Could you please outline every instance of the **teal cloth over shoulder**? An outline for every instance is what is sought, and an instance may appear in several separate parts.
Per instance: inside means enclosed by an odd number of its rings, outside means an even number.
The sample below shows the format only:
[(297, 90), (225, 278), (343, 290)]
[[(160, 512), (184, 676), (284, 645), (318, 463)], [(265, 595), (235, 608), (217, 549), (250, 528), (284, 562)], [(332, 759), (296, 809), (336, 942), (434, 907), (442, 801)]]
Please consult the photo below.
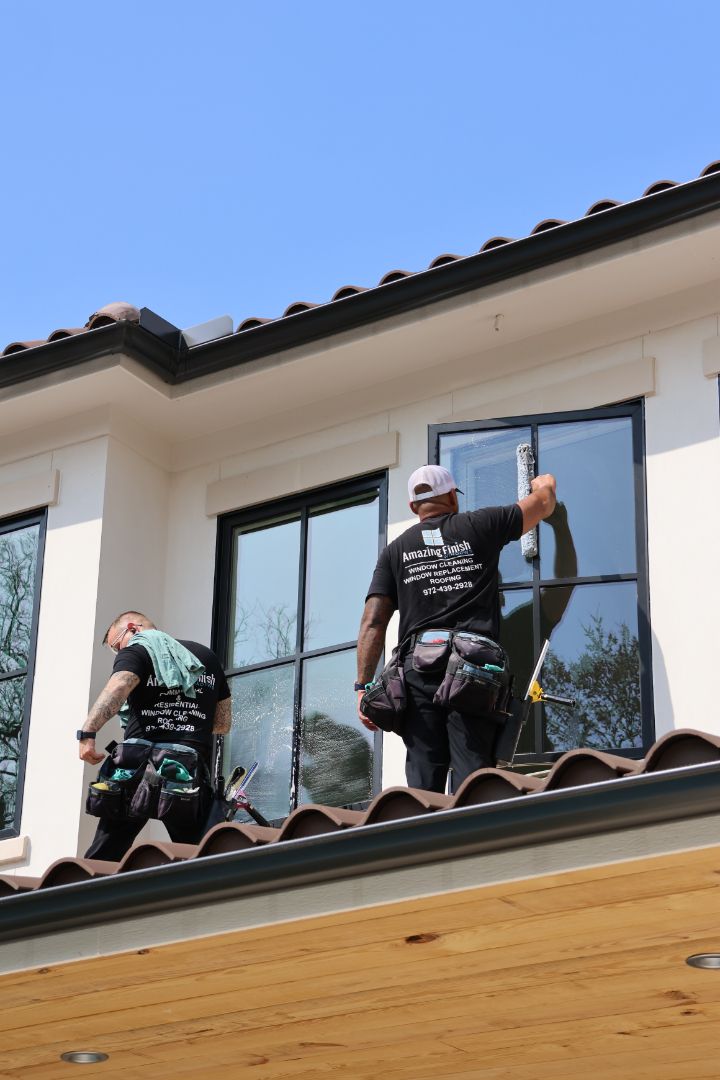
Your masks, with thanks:
[[(155, 677), (160, 685), (170, 688), (180, 688), (187, 697), (192, 699), (196, 697), (194, 686), (205, 668), (198, 658), (180, 643), (165, 632), (155, 629), (150, 629), (135, 633), (126, 647), (139, 645), (145, 648), (152, 661)], [(127, 726), (129, 706), (126, 701), (118, 712), (123, 727)]]
[(135, 633), (126, 647), (143, 646), (151, 658), (157, 682), (168, 688), (180, 688), (187, 697), (196, 698), (194, 687), (205, 668), (198, 658), (178, 641), (166, 633), (155, 628)]

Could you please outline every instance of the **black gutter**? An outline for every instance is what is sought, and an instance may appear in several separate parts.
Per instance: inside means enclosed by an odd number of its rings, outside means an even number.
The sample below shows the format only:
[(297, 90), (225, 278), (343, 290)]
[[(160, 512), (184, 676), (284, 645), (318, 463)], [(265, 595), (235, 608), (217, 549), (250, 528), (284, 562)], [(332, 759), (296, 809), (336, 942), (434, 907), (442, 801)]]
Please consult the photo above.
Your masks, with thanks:
[(272, 843), (260, 849), (212, 856), (29, 892), (0, 900), (0, 941), (11, 941), (159, 913), (165, 913), (285, 889), (494, 852), (720, 813), (720, 762), (625, 778), (571, 789), (527, 795), (497, 803), (447, 810), (300, 840)]
[(329, 336), (416, 310), (622, 241), (720, 209), (720, 172), (511, 242), (361, 293), (338, 301), (328, 303), (192, 349), (187, 355), (187, 368), (177, 376), (179, 382), (215, 372)]
[(167, 383), (172, 384), (177, 381), (177, 371), (184, 354), (171, 347), (154, 335), (129, 322), (119, 322), (0, 357), (0, 389), (32, 379), (63, 371), (90, 361), (122, 354), (136, 360)]
[(720, 209), (720, 172), (712, 174), (576, 220), (402, 279), (222, 338), (187, 350), (177, 350), (145, 330), (129, 325), (127, 337), (112, 338), (115, 327), (101, 329), (13, 354), (0, 360), (0, 387), (19, 382), (116, 351), (120, 348), (171, 383), (182, 383), (396, 316), (591, 252)]

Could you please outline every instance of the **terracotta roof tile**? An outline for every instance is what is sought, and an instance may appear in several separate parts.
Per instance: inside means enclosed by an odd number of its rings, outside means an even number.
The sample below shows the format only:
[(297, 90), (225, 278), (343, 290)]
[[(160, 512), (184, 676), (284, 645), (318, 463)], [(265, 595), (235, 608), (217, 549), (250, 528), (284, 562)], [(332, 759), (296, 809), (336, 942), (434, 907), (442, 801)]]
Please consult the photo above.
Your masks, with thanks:
[[(104, 306), (92, 314), (83, 329), (54, 330), (47, 339), (28, 341), (15, 341), (6, 347), (1, 355), (10, 355), (79, 333), (122, 321), (139, 322), (140, 311), (132, 305), (122, 302), (116, 302)], [(623, 202), (605, 198), (595, 201), (582, 217), (587, 217), (622, 206)], [(644, 198), (660, 194), (679, 185), (672, 180), (658, 180), (648, 186), (639, 198)], [(283, 319), (325, 305), (301, 301), (295, 301), (287, 307), (279, 318)], [(364, 287), (346, 285), (337, 290), (326, 304), (342, 299), (349, 299), (369, 290)], [(479, 249), (479, 253), (487, 253), (514, 242), (511, 238), (498, 235), (487, 239)], [(382, 276), (375, 288), (414, 276), (416, 272), (404, 270), (392, 270)], [(258, 328), (267, 323), (279, 321), (272, 318), (248, 317), (240, 322), (235, 333)], [(566, 223), (558, 218), (546, 218), (536, 224), (528, 235), (535, 236)], [(459, 261), (468, 256), (442, 254), (433, 259), (426, 269), (438, 269), (445, 265)], [(707, 165), (695, 179), (702, 179), (720, 171), (720, 159)]]
[(550, 219), (545, 219), (538, 223), (531, 231), (531, 235), (535, 235), (567, 223), (565, 220), (557, 219), (548, 218)]
[(660, 738), (649, 751), (644, 764), (644, 771), (649, 773), (674, 768), (720, 760), (720, 736), (700, 732), (693, 729), (677, 729)]
[(720, 736), (689, 729), (678, 729), (658, 739), (645, 758), (637, 760), (592, 749), (580, 749), (565, 752), (543, 779), (506, 769), (484, 768), (468, 777), (454, 796), (403, 787), (388, 788), (373, 799), (366, 812), (314, 804), (301, 805), (287, 818), (280, 829), (236, 822), (221, 823), (210, 830), (199, 846), (157, 841), (139, 843), (131, 849), (120, 863), (74, 858), (59, 859), (40, 877), (0, 875), (0, 901), (29, 891), (85, 882), (118, 873), (126, 873), (214, 855), (242, 852), (266, 845), (316, 836), (457, 808), (488, 804), (531, 795), (541, 799), (545, 793), (601, 782), (622, 782), (642, 774), (720, 761)]
[(486, 768), (472, 774), (462, 783), (455, 796), (454, 805), (458, 807), (494, 802), (541, 790), (545, 787), (543, 780), (504, 769)]
[(339, 831), (345, 828), (364, 823), (366, 816), (363, 812), (312, 804), (308, 804), (300, 806), (290, 814), (281, 827), (279, 839), (283, 840), (324, 834)]
[(242, 850), (246, 850), (276, 841), (280, 835), (280, 829), (266, 828), (261, 826), (234, 822), (218, 824), (207, 833), (200, 844), (199, 851), (200, 856), (212, 855)]
[(553, 790), (606, 781), (631, 773), (637, 773), (642, 767), (642, 762), (637, 762), (627, 758), (591, 749), (577, 749), (566, 753), (554, 764), (544, 783), (544, 790)]

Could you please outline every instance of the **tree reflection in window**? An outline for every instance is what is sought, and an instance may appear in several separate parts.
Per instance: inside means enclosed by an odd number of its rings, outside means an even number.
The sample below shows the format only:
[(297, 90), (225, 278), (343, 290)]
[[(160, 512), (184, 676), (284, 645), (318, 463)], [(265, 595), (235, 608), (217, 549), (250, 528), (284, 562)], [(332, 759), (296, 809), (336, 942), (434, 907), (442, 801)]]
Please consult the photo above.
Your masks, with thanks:
[(577, 699), (574, 711), (547, 704), (534, 706), (518, 747), (519, 760), (527, 761), (583, 746), (630, 752), (653, 740), (646, 562), (644, 556), (644, 482), (641, 405), (634, 403), (590, 411), (436, 427), (437, 461), (449, 468), (466, 494), (460, 500), (461, 511), (517, 500), (516, 450), (519, 443), (532, 443), (539, 473), (551, 472), (557, 477), (559, 500), (555, 513), (538, 528), (539, 554), (529, 562), (521, 556), (519, 542), (509, 545), (501, 555), (501, 639), (510, 656), (517, 694), (523, 694), (543, 640), (550, 639), (550, 649), (540, 680), (546, 692)]
[(40, 524), (29, 525), (5, 525), (0, 533), (0, 829), (8, 829), (15, 824), (26, 729), (28, 669), (31, 659)]
[(219, 582), (217, 640), (224, 655), (234, 701), (234, 727), (225, 744), (225, 768), (258, 759), (260, 768), (253, 782), (252, 799), (268, 819), (282, 818), (300, 802), (319, 801), (335, 806), (369, 799), (378, 767), (374, 757), (374, 739), (358, 722), (355, 711), (355, 644), (364, 595), (384, 535), (385, 477), (371, 477), (232, 516), (220, 521)]

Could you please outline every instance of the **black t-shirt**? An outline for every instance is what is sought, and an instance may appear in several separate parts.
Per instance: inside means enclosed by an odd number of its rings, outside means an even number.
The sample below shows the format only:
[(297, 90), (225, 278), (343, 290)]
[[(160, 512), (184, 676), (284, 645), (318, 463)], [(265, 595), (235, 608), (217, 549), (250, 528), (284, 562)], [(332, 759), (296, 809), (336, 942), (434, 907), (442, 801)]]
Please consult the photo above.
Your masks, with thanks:
[(207, 761), (212, 743), (212, 730), (217, 702), (229, 698), (230, 692), (224, 672), (218, 658), (209, 648), (193, 641), (183, 640), (179, 642), (198, 658), (205, 668), (194, 687), (196, 695), (194, 699), (188, 697), (179, 688), (171, 689), (157, 684), (150, 655), (142, 645), (127, 646), (119, 651), (113, 666), (113, 674), (122, 671), (130, 672), (140, 677), (140, 683), (128, 696), (129, 715), (125, 738), (144, 738), (156, 742), (175, 742), (191, 746), (199, 751)]
[(498, 561), (501, 550), (510, 541), (519, 539), (522, 533), (522, 511), (516, 503), (502, 507), (491, 507), (465, 513), (438, 515), (413, 525), (381, 552), (367, 595), (382, 595), (391, 598), (400, 613), (399, 642), (415, 631), (430, 628), (461, 629), (485, 634), (497, 640), (499, 629)]

